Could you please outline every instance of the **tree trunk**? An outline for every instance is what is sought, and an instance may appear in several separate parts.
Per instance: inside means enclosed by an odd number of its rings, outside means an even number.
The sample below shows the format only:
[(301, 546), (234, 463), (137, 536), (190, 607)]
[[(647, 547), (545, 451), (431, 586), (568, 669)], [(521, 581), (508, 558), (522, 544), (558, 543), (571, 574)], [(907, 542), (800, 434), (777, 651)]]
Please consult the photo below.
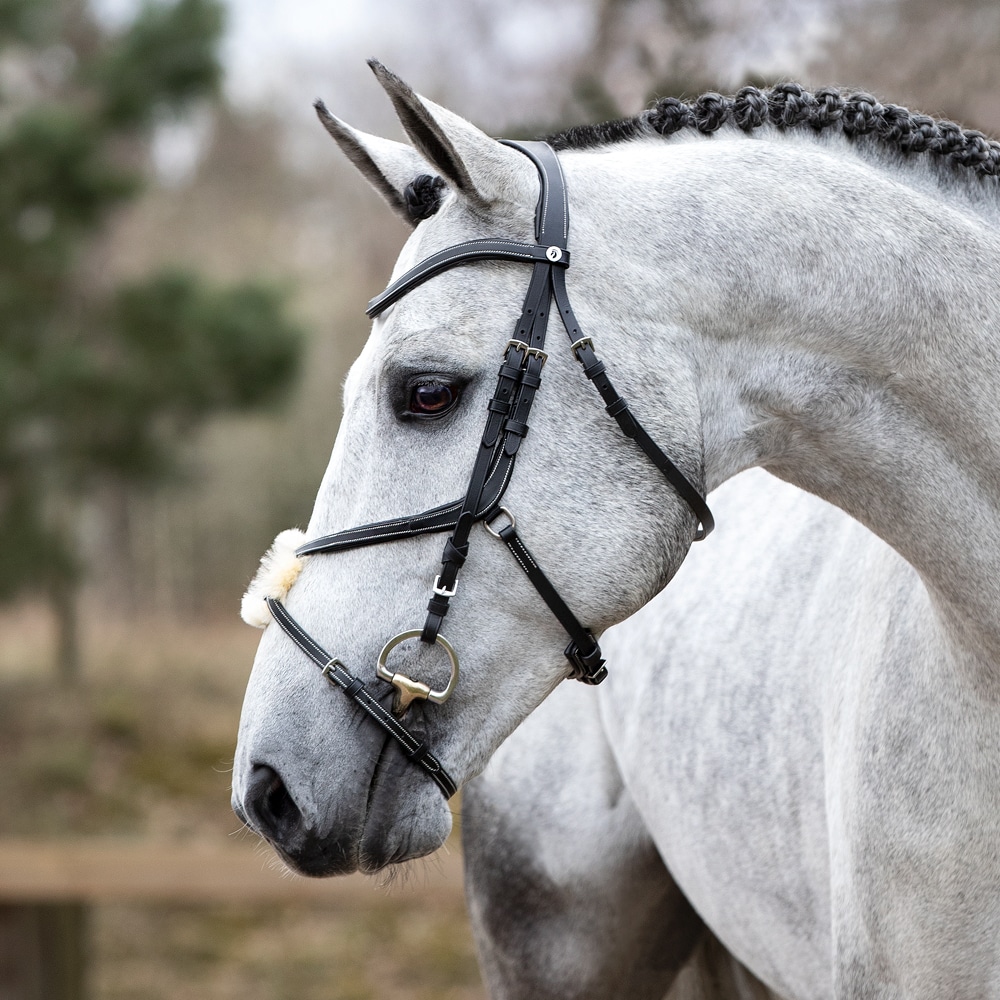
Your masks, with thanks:
[(0, 904), (0, 997), (11, 1000), (86, 1000), (86, 909), (83, 903), (61, 902), (55, 903)]
[(78, 605), (79, 591), (75, 581), (62, 580), (54, 583), (50, 590), (50, 603), (54, 614), (57, 633), (56, 658), (56, 669), (58, 677), (61, 681), (72, 683), (80, 678), (80, 643)]

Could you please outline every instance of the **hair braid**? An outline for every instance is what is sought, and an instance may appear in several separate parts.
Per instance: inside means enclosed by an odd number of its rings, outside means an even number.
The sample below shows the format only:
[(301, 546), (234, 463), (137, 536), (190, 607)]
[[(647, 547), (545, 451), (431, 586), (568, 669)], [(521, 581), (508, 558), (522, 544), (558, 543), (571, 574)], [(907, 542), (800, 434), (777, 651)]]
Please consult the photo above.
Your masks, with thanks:
[(747, 86), (741, 89), (734, 98), (733, 118), (736, 123), (742, 130), (749, 131), (760, 127), (767, 121), (768, 105), (767, 97), (756, 87)]
[(696, 126), (702, 133), (710, 133), (715, 131), (729, 120), (731, 111), (730, 101), (718, 93), (706, 93), (697, 99), (692, 110)]
[(636, 118), (574, 128), (549, 139), (557, 149), (584, 148), (626, 141), (652, 131), (665, 137), (687, 128), (710, 135), (729, 123), (747, 133), (769, 125), (783, 131), (808, 126), (817, 132), (837, 129), (850, 140), (867, 135), (905, 154), (931, 153), (986, 178), (1000, 176), (1000, 143), (975, 130), (964, 130), (953, 122), (915, 113), (895, 104), (882, 104), (872, 95), (863, 91), (849, 93), (830, 87), (810, 91), (795, 83), (784, 83), (766, 90), (751, 86), (742, 87), (732, 98), (709, 91), (690, 103), (671, 97), (661, 99)]
[(929, 150), (937, 135), (937, 122), (928, 116), (919, 114), (911, 114), (910, 119), (910, 130), (907, 135), (902, 138), (900, 142), (901, 149), (905, 152), (921, 153)]
[(873, 96), (863, 92), (853, 94), (846, 100), (842, 123), (843, 132), (849, 136), (869, 134), (876, 130), (876, 113), (882, 108)]
[(816, 102), (809, 122), (815, 130), (820, 131), (832, 127), (842, 121), (845, 105), (845, 101), (842, 93), (834, 88), (823, 88), (816, 91), (814, 95)]
[(404, 201), (409, 218), (415, 224), (434, 215), (438, 210), (445, 192), (446, 184), (442, 177), (434, 175), (421, 174), (408, 184), (403, 193)]
[(687, 104), (677, 98), (665, 98), (658, 102), (648, 114), (648, 122), (654, 130), (662, 135), (669, 135), (687, 126), (693, 126), (695, 122), (692, 110)]
[(913, 129), (912, 117), (907, 109), (896, 105), (890, 104), (882, 107), (876, 122), (876, 130), (881, 139), (891, 144), (902, 145)]
[(771, 122), (775, 125), (788, 128), (810, 121), (813, 110), (817, 105), (815, 97), (796, 84), (788, 83), (774, 87), (768, 96), (768, 109)]

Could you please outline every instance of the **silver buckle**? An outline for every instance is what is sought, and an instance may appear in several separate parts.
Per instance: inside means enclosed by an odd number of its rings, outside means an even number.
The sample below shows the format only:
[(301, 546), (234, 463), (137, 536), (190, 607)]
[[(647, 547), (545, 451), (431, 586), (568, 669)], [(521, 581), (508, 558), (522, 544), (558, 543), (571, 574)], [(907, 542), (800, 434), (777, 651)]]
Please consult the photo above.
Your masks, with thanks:
[(457, 591), (457, 581), (452, 589), (444, 588), (440, 586), (440, 575), (436, 575), (433, 587), (433, 593), (436, 595), (448, 598), (453, 597)]
[(512, 339), (507, 342), (506, 348), (514, 347), (524, 352), (526, 357), (533, 355), (541, 358), (543, 367), (548, 357), (548, 353), (541, 349), (532, 347), (523, 341)]
[(333, 672), (334, 668), (339, 667), (346, 671), (346, 668), (342, 661), (337, 658), (331, 658), (323, 667), (321, 671), (322, 676), (326, 677), (331, 683), (335, 683), (333, 680)]
[(577, 361), (581, 361), (578, 352), (579, 349), (585, 345), (589, 345), (593, 350), (594, 346), (592, 338), (588, 336), (579, 339), (570, 345), (570, 349)]

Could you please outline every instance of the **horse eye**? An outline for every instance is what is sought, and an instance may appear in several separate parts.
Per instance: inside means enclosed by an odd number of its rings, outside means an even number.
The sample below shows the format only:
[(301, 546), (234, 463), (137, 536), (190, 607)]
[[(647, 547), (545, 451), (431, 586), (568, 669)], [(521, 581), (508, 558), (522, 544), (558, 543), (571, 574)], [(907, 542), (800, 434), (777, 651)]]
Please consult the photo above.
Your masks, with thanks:
[(458, 401), (461, 392), (457, 386), (441, 382), (429, 382), (415, 385), (411, 389), (408, 409), (411, 414), (423, 416), (441, 416), (451, 410)]

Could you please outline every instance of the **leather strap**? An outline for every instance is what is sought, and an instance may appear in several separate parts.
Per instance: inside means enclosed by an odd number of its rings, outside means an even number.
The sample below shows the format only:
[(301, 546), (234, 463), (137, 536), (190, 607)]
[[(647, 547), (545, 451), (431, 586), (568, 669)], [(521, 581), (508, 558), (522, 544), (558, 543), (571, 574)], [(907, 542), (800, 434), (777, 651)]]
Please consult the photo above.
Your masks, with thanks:
[(296, 548), (296, 555), (302, 556), (328, 552), (336, 552), (423, 534), (451, 530), (456, 523), (462, 500), (456, 500), (422, 513), (360, 526), (315, 538)]
[(503, 144), (518, 150), (532, 160), (540, 177), (540, 195), (536, 208), (536, 242), (547, 246), (557, 245), (567, 252), (569, 229), (568, 191), (561, 164), (553, 148), (545, 141), (528, 141), (500, 140)]
[(506, 545), (539, 594), (570, 637), (570, 643), (564, 651), (572, 666), (571, 677), (591, 685), (599, 684), (607, 677), (607, 671), (599, 645), (591, 632), (581, 624), (538, 564), (517, 532), (514, 520), (495, 533)]
[[(538, 281), (533, 280), (528, 292), (518, 332), (533, 341), (531, 345), (519, 339), (509, 342), (487, 422), (462, 508), (453, 532), (445, 546), (438, 583), (429, 604), (421, 639), (428, 644), (435, 641), (456, 588), (458, 575), (468, 551), (469, 538), (473, 524), (489, 514), (499, 503), (509, 483), (520, 441), (527, 432), (527, 418), (535, 392), (541, 383), (540, 374), (544, 359), (539, 353), (531, 353), (538, 334), (524, 332), (524, 314), (537, 312), (537, 302), (542, 296)], [(503, 477), (498, 484), (496, 474), (490, 474), (490, 467), (503, 470)], [(517, 380), (506, 384), (507, 373), (517, 371)], [(548, 268), (543, 265), (534, 270), (546, 272)], [(489, 489), (491, 481), (500, 488)], [(502, 407), (505, 402), (507, 407), (505, 414)]]
[(562, 267), (569, 267), (569, 252), (564, 250), (560, 259), (554, 260), (548, 257), (548, 247), (502, 239), (491, 239), (466, 242), (440, 251), (414, 266), (369, 302), (365, 314), (370, 318), (374, 318), (418, 285), (430, 278), (457, 266), (479, 260), (509, 260), (530, 263), (540, 262)]
[(564, 272), (554, 272), (552, 277), (555, 301), (577, 360), (581, 363), (585, 375), (595, 386), (605, 402), (607, 412), (615, 418), (625, 436), (633, 439), (691, 509), (698, 520), (695, 541), (701, 540), (713, 530), (715, 523), (713, 515), (701, 494), (651, 438), (631, 411), (625, 399), (619, 395), (609, 377), (604, 363), (597, 358), (590, 338), (584, 337), (568, 299)]
[(414, 735), (373, 696), (363, 681), (352, 675), (341, 662), (333, 657), (302, 628), (281, 602), (268, 596), (266, 602), (274, 619), (290, 639), (316, 664), (331, 683), (339, 688), (374, 722), (401, 745), (405, 755), (433, 779), (448, 800), (458, 791), (456, 784), (424, 742)]
[[(553, 273), (569, 267), (567, 190), (556, 154), (547, 143), (507, 143), (533, 160), (540, 175), (540, 191), (536, 209), (536, 259), (514, 338), (508, 345), (500, 375), (510, 364), (512, 351), (516, 353), (521, 376), (510, 398), (506, 416), (502, 413), (499, 387), (490, 404), (487, 423), (464, 502), (454, 530), (445, 548), (440, 575), (429, 605), (421, 639), (429, 644), (435, 641), (456, 588), (458, 574), (466, 555), (472, 525), (497, 508), (506, 488), (520, 444), (529, 431), (528, 416), (541, 379), (549, 306), (553, 297)], [(379, 297), (376, 308), (384, 308), (383, 301), (390, 291), (396, 298), (446, 267), (451, 267), (470, 259), (472, 244), (463, 244), (432, 256), (405, 274)], [(476, 259), (483, 259), (477, 246), (505, 259), (519, 259), (526, 245), (506, 240), (477, 241)], [(489, 465), (503, 460), (506, 475), (502, 488), (488, 504), (482, 503)], [(498, 414), (504, 417), (501, 438), (492, 433), (492, 420)], [(502, 444), (502, 457), (494, 450)]]

